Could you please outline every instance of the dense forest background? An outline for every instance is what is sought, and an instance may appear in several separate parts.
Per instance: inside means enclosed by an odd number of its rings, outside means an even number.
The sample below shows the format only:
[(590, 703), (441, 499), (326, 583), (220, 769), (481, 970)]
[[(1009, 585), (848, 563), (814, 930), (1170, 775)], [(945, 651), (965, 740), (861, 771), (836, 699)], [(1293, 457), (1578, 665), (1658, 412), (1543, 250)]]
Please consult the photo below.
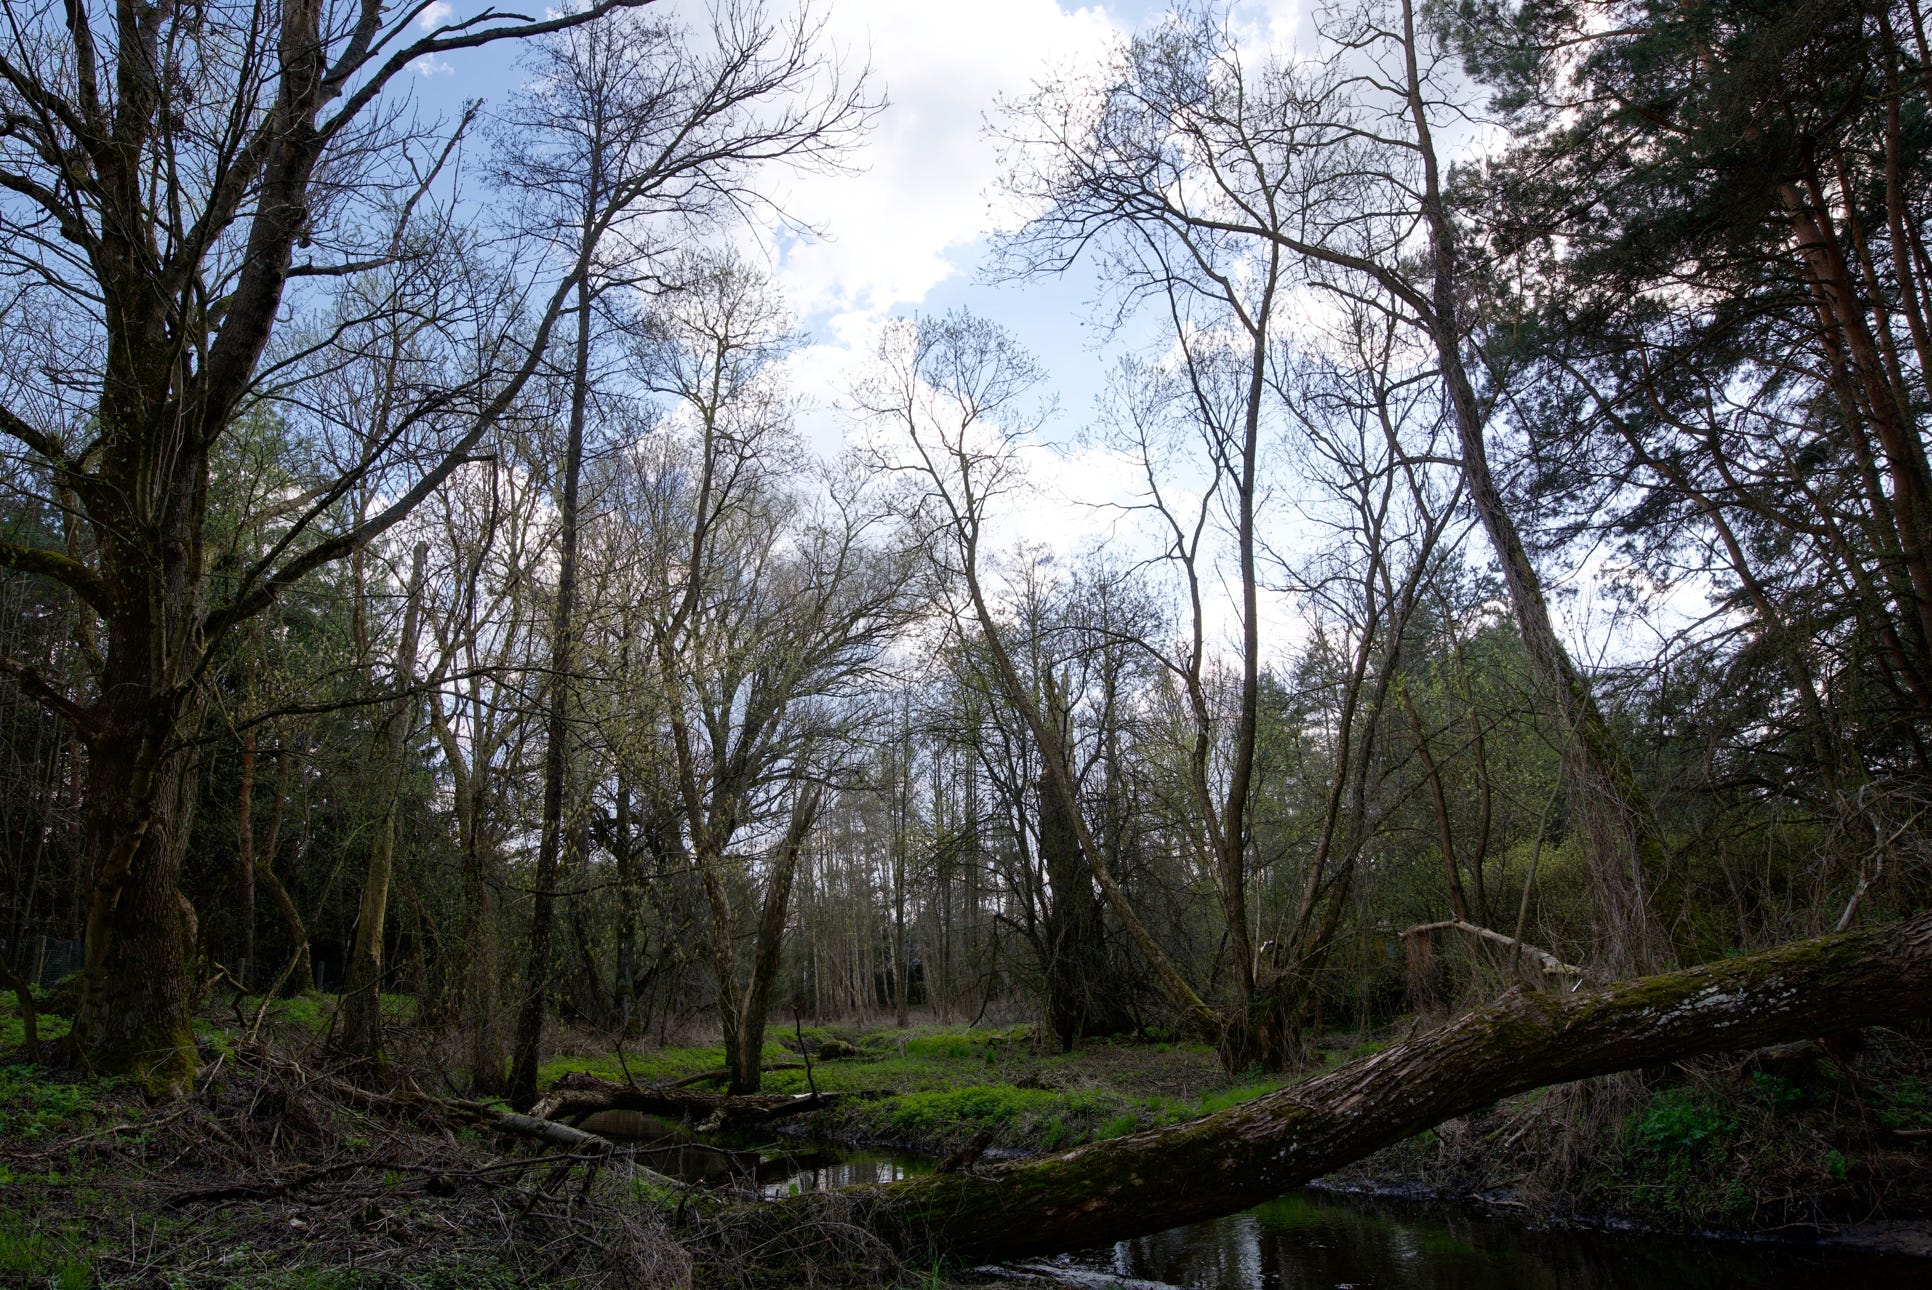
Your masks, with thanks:
[[(1056, 407), (1053, 376), (994, 323), (960, 312), (895, 321), (838, 407), (850, 449), (832, 461), (807, 448), (784, 361), (801, 339), (742, 229), (778, 217), (782, 174), (850, 166), (887, 90), (826, 44), (811, 13), (719, 0), (709, 10), (604, 4), (537, 22), (289, 0), (277, 6), (12, 5), (0, 43), (0, 673), (0, 936), (12, 974), (75, 958), (73, 1053), (180, 1082), (188, 1011), (213, 983), (342, 994), (333, 1041), (349, 1057), (381, 1061), (380, 994), (413, 994), (424, 1022), (463, 1037), (463, 1085), (530, 1100), (548, 1024), (654, 1039), (722, 1032), (737, 1091), (755, 1090), (768, 1018), (1029, 1018), (1062, 1044), (1116, 1032), (1207, 1037), (1232, 1069), (1297, 1067), (1327, 1028), (1699, 962), (1924, 909), (1932, 879), (1932, 482), (1924, 436), (1932, 355), (1932, 57), (1918, 0), (1371, 4), (1327, 8), (1292, 50), (1246, 37), (1241, 8), (1187, 7), (991, 117), (1026, 224), (1000, 241), (1003, 276), (1092, 272), (1119, 366), (1098, 409)], [(528, 85), (450, 121), (418, 122), (387, 87), (415, 58), (523, 37)], [(1062, 447), (1081, 429), (1129, 478), (1096, 545), (1034, 542)]]

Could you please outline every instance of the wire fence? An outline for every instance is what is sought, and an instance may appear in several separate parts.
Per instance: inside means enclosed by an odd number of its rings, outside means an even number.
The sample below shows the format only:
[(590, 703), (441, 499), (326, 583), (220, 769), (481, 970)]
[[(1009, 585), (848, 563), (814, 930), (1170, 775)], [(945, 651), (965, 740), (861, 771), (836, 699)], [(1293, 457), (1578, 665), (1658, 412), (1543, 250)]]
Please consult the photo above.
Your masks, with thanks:
[(0, 955), (12, 966), (15, 973), (36, 987), (48, 987), (80, 971), (83, 965), (83, 942), (43, 936), (21, 938), (18, 944), (0, 937)]

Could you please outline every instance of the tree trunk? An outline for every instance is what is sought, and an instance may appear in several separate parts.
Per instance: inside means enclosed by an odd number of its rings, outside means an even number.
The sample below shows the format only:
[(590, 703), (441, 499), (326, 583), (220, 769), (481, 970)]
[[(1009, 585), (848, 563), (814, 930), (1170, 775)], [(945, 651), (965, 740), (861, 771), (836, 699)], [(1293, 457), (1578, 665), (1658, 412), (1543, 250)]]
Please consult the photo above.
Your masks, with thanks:
[(176, 887), (193, 798), (185, 753), (163, 750), (174, 741), (181, 718), (168, 700), (147, 698), (138, 680), (114, 684), (115, 659), (110, 658), (103, 707), (115, 710), (102, 721), (105, 731), (90, 742), (84, 832), (90, 871), (95, 875), (85, 924), (85, 954), (80, 1005), (66, 1045), (80, 1063), (99, 1072), (134, 1074), (152, 1094), (176, 1095), (190, 1088), (198, 1064), (189, 1015), (194, 934), (192, 912)]
[(239, 782), (236, 807), (237, 825), (237, 917), (240, 951), (235, 967), (236, 981), (243, 990), (248, 989), (254, 970), (255, 951), (254, 938), (256, 906), (256, 869), (252, 807), (257, 755), (257, 734), (251, 726), (242, 736)]
[(528, 953), (528, 972), (514, 1040), (509, 1093), (511, 1104), (524, 1109), (536, 1100), (542, 1026), (549, 978), (557, 878), (566, 841), (563, 817), (569, 759), (570, 700), (575, 664), (575, 630), (580, 520), (580, 487), (589, 384), (588, 367), (593, 293), (587, 281), (578, 281), (576, 342), (560, 513), (559, 577), (552, 622), (549, 710), (547, 719), (542, 817)]
[(636, 983), (638, 973), (637, 950), (637, 913), (643, 898), (631, 818), (631, 786), (627, 775), (621, 770), (617, 774), (611, 848), (618, 869), (617, 950), (612, 989), (617, 1025), (621, 1034), (630, 1035), (638, 1033), (639, 1022)]
[[(769, 1011), (771, 994), (782, 959), (783, 937), (798, 857), (815, 822), (822, 799), (821, 789), (814, 785), (801, 789), (786, 835), (773, 862), (757, 934), (751, 971), (742, 999), (734, 1000), (735, 1010), (725, 1009), (723, 1015), (727, 1064), (731, 1072), (729, 1090), (732, 1095), (755, 1094), (761, 1086), (763, 1033)], [(720, 999), (724, 1000), (731, 983), (722, 974), (719, 981)]]
[(467, 1020), (470, 1052), (470, 1088), (475, 1095), (486, 1096), (499, 1094), (506, 1087), (506, 1069), (501, 1008), (499, 937), (495, 904), (480, 854), (466, 858), (465, 893), (464, 996), (462, 1014)]
[(267, 834), (259, 853), (256, 874), (257, 882), (267, 890), (283, 921), (290, 943), (295, 964), (286, 987), (293, 993), (302, 994), (315, 989), (309, 941), (304, 921), (274, 868), (286, 806), (288, 786), (288, 756), (285, 748), (278, 747), (275, 755), (276, 785)]
[(402, 776), (413, 703), (408, 693), (413, 681), (423, 581), (428, 551), (427, 542), (419, 542), (414, 550), (393, 684), (397, 693), (384, 722), (378, 774), (385, 776), (383, 813), (374, 834), (360, 902), (355, 940), (348, 966), (341, 1003), (341, 1030), (335, 1045), (346, 1055), (371, 1063), (381, 1063), (381, 983), (383, 972), (387, 906), (393, 870)]
[(910, 736), (901, 744), (904, 752), (898, 774), (895, 830), (891, 856), (891, 875), (893, 902), (892, 990), (896, 1025), (902, 1029), (909, 1027), (910, 973), (907, 948), (906, 923), (906, 872), (909, 841), (909, 800), (911, 791)]
[(1910, 1021), (1932, 1015), (1932, 913), (1885, 929), (1815, 938), (1747, 957), (1575, 993), (1508, 993), (1485, 1008), (1320, 1077), (1196, 1121), (1093, 1144), (1040, 1159), (838, 1191), (835, 1201), (816, 1193), (777, 1201), (745, 1219), (803, 1227), (829, 1204), (854, 1205), (858, 1220), (917, 1260), (935, 1254), (976, 1262), (1098, 1245), (1238, 1212), (1453, 1117), (1533, 1088), (1703, 1055)]
[(1590, 687), (1556, 632), (1539, 575), (1489, 464), (1484, 413), (1463, 358), (1464, 331), (1458, 301), (1463, 288), (1459, 238), (1442, 189), (1422, 76), (1413, 0), (1403, 0), (1402, 13), (1407, 98), (1423, 173), (1420, 210), (1428, 229), (1433, 261), (1426, 318), (1456, 428), (1467, 493), (1495, 553), (1538, 689), (1564, 723), (1566, 790), (1590, 856), (1600, 906), (1601, 960), (1616, 973), (1649, 970), (1663, 951), (1650, 916), (1647, 871), (1658, 863), (1662, 850), (1645, 796)]
[(1129, 1028), (1122, 1004), (1124, 994), (1108, 969), (1101, 914), (1087, 866), (1060, 796), (1052, 792), (1042, 775), (1039, 811), (1039, 850), (1052, 892), (1043, 924), (1045, 950), (1046, 1008), (1049, 1025), (1063, 1051), (1071, 1051), (1080, 1038)]

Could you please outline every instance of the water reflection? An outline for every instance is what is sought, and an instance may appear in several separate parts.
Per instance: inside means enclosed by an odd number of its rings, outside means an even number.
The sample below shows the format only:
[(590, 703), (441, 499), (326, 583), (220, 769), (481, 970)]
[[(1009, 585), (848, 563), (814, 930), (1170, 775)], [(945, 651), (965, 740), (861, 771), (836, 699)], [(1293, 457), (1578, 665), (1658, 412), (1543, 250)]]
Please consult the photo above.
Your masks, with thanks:
[(1883, 1289), (1932, 1285), (1932, 1265), (1913, 1258), (1619, 1233), (1542, 1231), (1448, 1207), (1301, 1192), (1230, 1218), (1181, 1228), (1028, 1266), (1027, 1271), (1060, 1273), (1072, 1285), (1135, 1284), (1235, 1290), (1341, 1290), (1345, 1287), (1451, 1290), (1821, 1290), (1838, 1287)]
[(622, 1143), (647, 1167), (686, 1182), (753, 1189), (768, 1197), (868, 1183), (894, 1182), (933, 1171), (932, 1160), (901, 1153), (834, 1146), (809, 1140), (779, 1140), (764, 1136), (726, 1133), (697, 1135), (678, 1122), (634, 1111), (605, 1111), (586, 1118), (582, 1127)]
[[(1884, 1290), (1932, 1285), (1932, 1261), (1791, 1247), (1614, 1233), (1539, 1230), (1451, 1206), (1364, 1198), (1308, 1191), (1295, 1193), (1236, 1216), (1008, 1269), (1083, 1287), (1186, 1287), (1190, 1290), (1691, 1290)], [(688, 1181), (774, 1196), (867, 1183), (885, 1183), (931, 1172), (933, 1161), (913, 1155), (747, 1135), (695, 1135), (676, 1122), (632, 1112), (605, 1112), (583, 1126), (624, 1142), (649, 1168)]]

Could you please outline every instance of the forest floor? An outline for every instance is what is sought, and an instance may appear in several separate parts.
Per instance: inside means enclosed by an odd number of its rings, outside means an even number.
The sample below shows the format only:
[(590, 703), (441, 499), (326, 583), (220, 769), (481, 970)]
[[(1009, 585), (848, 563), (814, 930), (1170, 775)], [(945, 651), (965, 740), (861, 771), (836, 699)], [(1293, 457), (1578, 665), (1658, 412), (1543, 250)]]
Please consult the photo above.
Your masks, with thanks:
[[(198, 1024), (205, 1065), (193, 1097), (151, 1106), (133, 1088), (19, 1062), (19, 1022), (0, 1011), (0, 1285), (109, 1286), (423, 1287), (865, 1284), (945, 1285), (934, 1269), (904, 1269), (860, 1229), (799, 1234), (794, 1249), (732, 1249), (724, 1228), (629, 1157), (591, 1161), (432, 1115), (369, 1103), (331, 1075), (320, 1044), (334, 1001), (311, 995), (271, 1007), (263, 1037), (245, 1040), (252, 1007), (212, 1007)], [(1330, 1180), (1331, 1186), (1419, 1190), (1546, 1218), (1624, 1218), (1677, 1229), (1822, 1231), (1876, 1217), (1921, 1220), (1932, 1214), (1932, 1042), (1879, 1032), (1856, 1050), (1806, 1048), (1528, 1094), (1385, 1151)], [(979, 1138), (992, 1154), (1029, 1154), (1185, 1120), (1283, 1087), (1283, 1077), (1227, 1073), (1201, 1044), (1092, 1040), (1070, 1055), (1036, 1048), (1027, 1026), (775, 1027), (766, 1060), (811, 1066), (768, 1073), (767, 1091), (842, 1093), (836, 1105), (786, 1127), (839, 1141), (941, 1154)], [(613, 1049), (600, 1037), (566, 1032), (544, 1080), (579, 1071), (648, 1085), (692, 1076), (722, 1065), (722, 1051), (705, 1045)], [(437, 1093), (440, 1038), (415, 1025), (410, 1000), (392, 1002), (390, 1087)], [(1375, 1051), (1387, 1036), (1328, 1036), (1322, 1068)], [(41, 1038), (57, 1038), (65, 1023), (46, 1017)]]
[[(812, 1091), (842, 1095), (839, 1103), (792, 1126), (849, 1145), (885, 1146), (943, 1156), (987, 1131), (989, 1155), (1031, 1154), (1192, 1119), (1283, 1087), (1290, 1080), (1256, 1071), (1229, 1076), (1207, 1044), (1093, 1039), (1069, 1054), (1038, 1047), (1027, 1024), (988, 1027), (926, 1023), (901, 1030), (885, 1026), (809, 1027), (769, 1031), (764, 1053), (767, 1065), (798, 1066), (805, 1055), (842, 1051), (838, 1057), (818, 1056), (807, 1069), (767, 1070), (761, 1091), (794, 1094)], [(597, 1036), (581, 1036), (542, 1068), (542, 1083), (574, 1071), (646, 1084), (679, 1080), (723, 1065), (721, 1048), (696, 1046), (617, 1052)], [(1383, 1043), (1366, 1039), (1325, 1054), (1324, 1065), (1379, 1050)]]
[[(1386, 1149), (1323, 1181), (1337, 1189), (1444, 1198), (1549, 1222), (1613, 1222), (1671, 1231), (1822, 1235), (1878, 1219), (1932, 1220), (1932, 1037), (1873, 1031), (1854, 1047), (1803, 1045), (1529, 1092)], [(1096, 1039), (1067, 1054), (1035, 1045), (1029, 1026), (808, 1027), (769, 1035), (766, 1062), (797, 1064), (801, 1051), (842, 1044), (845, 1056), (765, 1074), (766, 1091), (841, 1093), (840, 1103), (787, 1126), (847, 1145), (887, 1146), (941, 1157), (985, 1133), (990, 1155), (1033, 1154), (1185, 1121), (1270, 1092), (1374, 1052), (1409, 1028), (1409, 1021), (1379, 1033), (1329, 1033), (1308, 1069), (1293, 1076), (1225, 1072), (1206, 1044)], [(717, 1047), (666, 1047), (643, 1053), (598, 1051), (587, 1036), (583, 1053), (558, 1057), (545, 1067), (545, 1080), (576, 1070), (644, 1084), (682, 1078), (723, 1064)]]

